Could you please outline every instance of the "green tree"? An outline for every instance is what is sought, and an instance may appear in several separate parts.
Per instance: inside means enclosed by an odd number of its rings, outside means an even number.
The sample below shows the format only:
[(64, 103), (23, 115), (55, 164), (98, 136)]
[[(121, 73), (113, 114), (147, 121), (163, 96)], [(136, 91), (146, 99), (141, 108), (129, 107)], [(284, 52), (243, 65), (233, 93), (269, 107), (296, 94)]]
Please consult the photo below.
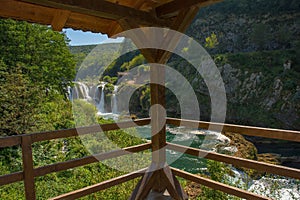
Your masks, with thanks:
[(34, 130), (38, 123), (38, 109), (45, 99), (43, 97), (45, 94), (39, 86), (32, 83), (27, 76), (23, 75), (21, 70), (21, 66), (7, 68), (3, 61), (0, 65), (0, 116), (0, 135), (11, 135), (22, 134), (27, 133)]
[(0, 20), (0, 84), (0, 135), (8, 135), (23, 134), (38, 131), (54, 130), (58, 129), (69, 128), (73, 126), (70, 103), (65, 98), (67, 86), (70, 86), (75, 76), (75, 61), (69, 50), (65, 36), (60, 33), (52, 31), (49, 27), (12, 20)]
[(65, 35), (57, 32), (52, 31), (50, 27), (19, 21), (1, 19), (0, 22), (0, 47), (1, 51), (0, 58), (7, 66), (16, 67), (19, 62), (22, 73), (27, 75), (31, 82), (41, 85), (45, 88), (56, 90), (63, 94), (67, 92), (67, 86), (71, 85), (75, 75), (75, 62), (72, 54), (70, 53)]

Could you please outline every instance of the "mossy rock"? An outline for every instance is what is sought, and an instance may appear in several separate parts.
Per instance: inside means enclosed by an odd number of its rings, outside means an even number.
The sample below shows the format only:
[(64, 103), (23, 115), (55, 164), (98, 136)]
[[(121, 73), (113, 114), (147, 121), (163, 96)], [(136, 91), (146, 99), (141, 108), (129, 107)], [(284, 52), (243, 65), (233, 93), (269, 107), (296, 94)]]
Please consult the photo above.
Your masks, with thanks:
[(247, 159), (256, 160), (257, 160), (257, 150), (254, 144), (253, 144), (245, 139), (242, 135), (235, 133), (227, 132), (221, 133), (231, 140), (230, 145), (230, 146), (234, 146), (237, 147), (238, 151), (237, 152), (233, 154), (233, 156)]
[[(258, 154), (257, 156), (257, 160), (260, 162), (268, 163), (270, 164), (279, 165), (280, 163), (280, 156), (276, 154), (266, 153), (262, 154)], [(250, 178), (257, 179), (258, 179), (265, 175), (265, 172), (253, 170), (249, 170), (248, 168), (248, 174), (252, 177)]]

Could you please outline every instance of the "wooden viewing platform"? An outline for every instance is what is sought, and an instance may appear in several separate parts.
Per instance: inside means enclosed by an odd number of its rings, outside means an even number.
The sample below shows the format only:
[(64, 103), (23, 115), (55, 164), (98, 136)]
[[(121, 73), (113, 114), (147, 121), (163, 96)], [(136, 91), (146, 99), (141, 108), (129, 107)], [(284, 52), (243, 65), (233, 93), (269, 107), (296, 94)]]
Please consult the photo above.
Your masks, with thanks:
[[(125, 155), (131, 152), (139, 152), (150, 149), (152, 150), (152, 163), (148, 168), (137, 171), (109, 180), (61, 195), (51, 199), (76, 199), (108, 188), (139, 177), (141, 178), (130, 198), (132, 200), (145, 200), (151, 191), (162, 193), (166, 190), (173, 199), (182, 200), (187, 198), (176, 177), (177, 176), (226, 193), (246, 199), (269, 199), (269, 198), (205, 178), (172, 168), (166, 162), (166, 149), (170, 149), (187, 154), (230, 164), (240, 167), (244, 167), (293, 178), (300, 179), (300, 170), (221, 154), (173, 144), (166, 142), (166, 124), (206, 129), (215, 127), (217, 131), (223, 126), (222, 130), (247, 135), (300, 142), (300, 131), (293, 131), (272, 129), (197, 121), (167, 118), (161, 108), (165, 108), (165, 69), (161, 67), (150, 67), (150, 76), (151, 104), (153, 108), (151, 112), (151, 119), (143, 119), (127, 122), (107, 124), (82, 128), (14, 136), (4, 138), (0, 138), (0, 148), (20, 145), (22, 149), (23, 171), (0, 176), (0, 186), (20, 181), (24, 181), (26, 199), (31, 200), (36, 199), (34, 178), (52, 173), (69, 169)], [(106, 34), (110, 36), (132, 29), (144, 27), (161, 27), (180, 32), (184, 32), (191, 23), (201, 7), (221, 1), (219, 0), (158, 0), (153, 1), (147, 0), (35, 0), (0, 0), (0, 17), (26, 21), (51, 26), (53, 30), (60, 31), (64, 28), (72, 28), (78, 30), (89, 31)], [(32, 146), (35, 142), (78, 136), (78, 132), (86, 134), (147, 125), (151, 123), (151, 142), (114, 151), (85, 157), (35, 168), (33, 164)], [(134, 42), (149, 63), (155, 63), (160, 66), (166, 63), (171, 56), (171, 52), (160, 49), (141, 48), (145, 42), (151, 43), (153, 38), (143, 32), (139, 35), (130, 35), (130, 39)], [(174, 49), (180, 40), (173, 37), (171, 31), (167, 31), (163, 36), (162, 44)]]
[[(23, 171), (17, 172), (11, 174), (0, 176), (0, 186), (20, 181), (24, 181), (26, 196), (27, 199), (34, 199), (35, 193), (34, 178), (48, 174), (65, 170), (125, 155), (131, 153), (140, 152), (152, 148), (152, 143), (147, 143), (105, 153), (94, 155), (54, 164), (36, 168), (33, 167), (32, 150), (31, 145), (36, 142), (78, 136), (77, 129), (64, 130), (15, 136), (0, 138), (0, 148), (21, 145), (23, 158)], [(170, 143), (166, 143), (166, 149), (170, 149), (176, 151), (195, 156), (205, 155), (204, 158), (231, 164), (238, 167), (243, 167), (260, 171), (297, 179), (300, 179), (300, 170), (292, 168), (255, 161), (216, 153)], [(215, 189), (246, 199), (268, 199), (268, 198), (237, 188), (213, 181), (212, 180), (188, 173), (174, 168), (169, 168), (175, 176), (181, 177), (206, 186)], [(262, 137), (261, 132), (265, 133), (264, 138), (282, 139), (286, 138), (291, 141), (300, 142), (300, 131), (293, 131), (245, 126), (241, 126), (228, 124), (223, 124), (225, 130), (229, 129), (232, 132), (241, 134)], [(108, 188), (136, 178), (146, 176), (147, 169), (143, 169), (94, 185), (52, 198), (55, 199), (73, 199), (85, 196)], [(98, 132), (102, 129), (102, 131), (118, 130), (120, 126), (124, 128), (142, 126), (150, 124), (150, 119), (141, 119), (133, 121), (100, 125), (101, 129), (97, 126), (79, 128), (80, 133), (88, 134)], [(182, 121), (181, 125), (194, 128), (197, 126), (203, 129), (207, 128), (211, 123), (207, 122), (184, 120), (171, 118), (166, 118), (167, 124), (176, 125)]]

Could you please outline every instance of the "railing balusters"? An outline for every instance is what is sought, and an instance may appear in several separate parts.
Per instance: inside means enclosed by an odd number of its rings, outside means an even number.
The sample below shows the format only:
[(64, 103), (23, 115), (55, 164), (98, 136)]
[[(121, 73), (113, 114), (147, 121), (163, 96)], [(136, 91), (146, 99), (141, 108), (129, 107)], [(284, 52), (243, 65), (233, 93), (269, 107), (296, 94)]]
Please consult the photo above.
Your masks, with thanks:
[(22, 137), (22, 145), (21, 143), (22, 149), (22, 154), (23, 168), (23, 172), (25, 191), (25, 196), (27, 200), (34, 200), (36, 199), (35, 194), (34, 174), (33, 162), (32, 149), (32, 143), (30, 135), (25, 135), (23, 136)]

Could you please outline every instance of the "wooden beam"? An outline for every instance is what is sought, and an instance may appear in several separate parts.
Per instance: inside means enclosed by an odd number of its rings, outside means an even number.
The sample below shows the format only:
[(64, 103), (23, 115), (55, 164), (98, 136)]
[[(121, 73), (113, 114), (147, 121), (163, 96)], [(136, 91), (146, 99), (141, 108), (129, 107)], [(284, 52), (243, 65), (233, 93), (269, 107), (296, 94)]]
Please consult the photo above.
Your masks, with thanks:
[(172, 172), (170, 167), (168, 166), (166, 166), (166, 167), (162, 169), (161, 178), (165, 181), (163, 181), (166, 186), (166, 188), (170, 195), (173, 199), (184, 200), (188, 200), (188, 198), (187, 194), (185, 194), (179, 182), (175, 176)]
[[(145, 58), (149, 63), (155, 63), (155, 57), (150, 49), (146, 49), (140, 48), (144, 45), (145, 41), (148, 41), (147, 37), (143, 31), (138, 29), (141, 27), (133, 20), (131, 20), (127, 18), (123, 18), (119, 20), (118, 21), (119, 25), (122, 27), (123, 31), (131, 30), (132, 29), (136, 29), (135, 31), (131, 32), (128, 33), (130, 34), (129, 36), (127, 31), (127, 35), (124, 35), (124, 37), (130, 38), (132, 41), (137, 47)], [(123, 36), (121, 33), (120, 36)]]
[(21, 137), (19, 136), (8, 136), (6, 137), (1, 137), (0, 140), (0, 148), (2, 148), (16, 146), (21, 144)]
[(77, 199), (96, 192), (112, 187), (116, 185), (119, 185), (125, 182), (132, 180), (141, 176), (145, 173), (146, 169), (141, 169), (143, 170), (136, 171), (122, 176), (105, 181), (94, 185), (90, 186), (77, 190), (49, 199), (52, 200), (60, 200), (58, 199), (70, 200)]
[(166, 161), (165, 147), (166, 145), (166, 126), (165, 122), (166, 118), (166, 114), (164, 109), (166, 104), (165, 97), (165, 68), (162, 66), (156, 65), (158, 66), (151, 66), (150, 71), (150, 84), (151, 106), (151, 119), (152, 135), (151, 139), (152, 143), (152, 151), (153, 153), (152, 158), (153, 162), (164, 164)]
[[(144, 175), (137, 185), (137, 186), (133, 192), (129, 200), (142, 200), (147, 199), (148, 196), (152, 189), (154, 191), (162, 194), (167, 190), (172, 198), (172, 199), (179, 200), (184, 200), (188, 199), (187, 195), (184, 192), (175, 176), (173, 175), (171, 170), (169, 166), (167, 165), (163, 166), (159, 166), (155, 163), (152, 163), (151, 165), (145, 173)], [(158, 188), (161, 190), (156, 190), (156, 188)]]
[(159, 184), (156, 182), (158, 171), (149, 171), (151, 172), (146, 171), (144, 175), (137, 185), (137, 186), (134, 190), (129, 200), (142, 200), (146, 199), (149, 193), (154, 185), (155, 184)]
[(64, 28), (67, 21), (71, 13), (70, 11), (64, 10), (57, 10), (51, 23), (52, 29), (55, 31), (62, 31), (63, 27)]
[[(150, 169), (150, 173), (147, 173), (139, 183), (133, 193), (130, 199), (133, 200), (145, 199), (149, 193), (151, 189), (157, 192), (162, 192), (167, 188), (171, 196), (175, 199), (186, 199), (184, 194), (176, 178), (172, 174), (171, 170), (163, 170), (160, 168), (166, 164), (166, 123), (165, 125), (166, 116), (165, 105), (166, 107), (165, 92), (165, 69), (162, 65), (167, 63), (168, 60), (172, 54), (172, 50), (175, 49), (180, 39), (175, 35), (173, 30), (168, 31), (156, 29), (147, 29), (139, 30), (139, 25), (125, 18), (126, 19), (119, 20), (119, 22), (124, 31), (132, 29), (137, 29), (130, 35), (125, 35), (128, 37), (134, 42), (149, 63), (152, 63), (150, 70), (151, 115), (151, 124), (152, 162)], [(184, 32), (198, 11), (198, 8), (185, 9), (175, 20), (173, 24), (169, 27), (172, 29)], [(149, 45), (159, 43), (161, 48), (157, 47), (157, 49), (143, 49), (145, 43), (148, 43)], [(170, 51), (165, 51), (162, 49), (167, 49)], [(157, 166), (156, 170), (153, 166)]]
[(107, 124), (103, 124), (86, 127), (82, 127), (71, 129), (54, 131), (39, 133), (29, 134), (32, 138), (32, 142), (36, 142), (55, 139), (70, 137), (78, 136), (78, 132), (81, 135), (99, 132), (117, 130), (121, 129), (134, 127), (146, 125), (150, 124), (150, 119), (140, 119), (138, 120), (130, 121)]
[(145, 118), (143, 119), (139, 119), (132, 121), (120, 122), (116, 123), (106, 124), (97, 125), (86, 127), (82, 127), (70, 129), (53, 131), (36, 133), (29, 134), (4, 137), (0, 138), (0, 148), (9, 147), (13, 146), (20, 145), (23, 136), (30, 136), (32, 140), (32, 143), (49, 140), (63, 138), (78, 136), (78, 132), (83, 135), (84, 134), (94, 133), (99, 132), (115, 130), (128, 128), (147, 125), (150, 124), (151, 119), (149, 118)]
[[(194, 6), (194, 7), (189, 8), (181, 10), (171, 26), (171, 29), (180, 32), (184, 33), (185, 31), (190, 25), (194, 19), (199, 10), (199, 8)], [(162, 46), (163, 48), (170, 49), (171, 51), (169, 51), (157, 50), (157, 63), (160, 63), (165, 64), (170, 58), (172, 54), (172, 50), (173, 50), (175, 49), (180, 41), (179, 33), (174, 35), (172, 31), (168, 31), (163, 41)]]
[(210, 122), (200, 121), (188, 120), (171, 118), (167, 118), (167, 124), (169, 124), (179, 126), (184, 126), (194, 128), (208, 129), (214, 131), (214, 130), (218, 131), (222, 129), (223, 132), (227, 132), (238, 133), (244, 135), (254, 136), (259, 137), (276, 139), (300, 142), (300, 131), (284, 130), (258, 127), (244, 126), (242, 125), (226, 124)]
[(116, 150), (109, 152), (97, 154), (90, 156), (88, 156), (81, 158), (67, 161), (41, 167), (34, 169), (34, 177), (43, 176), (50, 173), (57, 172), (69, 169), (86, 165), (109, 159), (118, 157), (132, 153), (140, 152), (151, 148), (151, 143), (145, 143), (147, 144), (143, 144), (125, 148), (118, 150)]
[(271, 200), (271, 198), (266, 197), (253, 193), (247, 191), (231, 186), (221, 183), (205, 178), (201, 177), (201, 176), (188, 173), (184, 171), (173, 168), (171, 168), (173, 173), (177, 176), (181, 177), (185, 179), (211, 188), (217, 190), (245, 199), (258, 200)]
[(32, 144), (31, 137), (28, 135), (22, 137), (22, 154), (23, 168), (23, 172), (25, 191), (25, 195), (26, 199), (31, 200), (32, 200), (36, 199), (35, 194), (34, 174), (33, 162), (32, 149)]
[(23, 172), (17, 172), (13, 173), (5, 175), (0, 176), (0, 186), (13, 183), (16, 182), (22, 181), (23, 179)]
[(275, 165), (257, 161), (245, 159), (218, 153), (203, 150), (184, 146), (170, 143), (167, 143), (167, 148), (171, 150), (177, 151), (183, 153), (198, 157), (202, 157), (208, 159), (226, 163), (231, 164), (235, 166), (248, 168), (253, 169), (260, 171), (279, 175), (293, 178), (300, 179), (300, 170), (298, 169), (291, 168), (278, 165)]
[(153, 13), (146, 12), (129, 7), (110, 2), (103, 0), (75, 0), (77, 1), (71, 0), (21, 0), (29, 3), (60, 9), (67, 10), (74, 12), (95, 16), (107, 19), (118, 20), (125, 17), (134, 20), (138, 23), (143, 25), (160, 26), (166, 26), (169, 24), (164, 20), (159, 19), (152, 14)]
[[(57, 9), (28, 3), (14, 0), (1, 0), (0, 13), (0, 17), (26, 21), (29, 22), (36, 23), (44, 25), (50, 26), (57, 11)], [(65, 25), (66, 28), (72, 28), (76, 30), (90, 31), (98, 33), (100, 32), (110, 34), (106, 32), (113, 21), (114, 20), (110, 20), (88, 15), (84, 14), (76, 13), (72, 12), (69, 17)]]
[(156, 8), (156, 13), (159, 18), (165, 17), (170, 18), (168, 17), (172, 17), (178, 14), (180, 10), (188, 8), (193, 6), (202, 7), (206, 6), (219, 2), (223, 1), (221, 0), (180, 0), (174, 0), (170, 2), (162, 5)]

